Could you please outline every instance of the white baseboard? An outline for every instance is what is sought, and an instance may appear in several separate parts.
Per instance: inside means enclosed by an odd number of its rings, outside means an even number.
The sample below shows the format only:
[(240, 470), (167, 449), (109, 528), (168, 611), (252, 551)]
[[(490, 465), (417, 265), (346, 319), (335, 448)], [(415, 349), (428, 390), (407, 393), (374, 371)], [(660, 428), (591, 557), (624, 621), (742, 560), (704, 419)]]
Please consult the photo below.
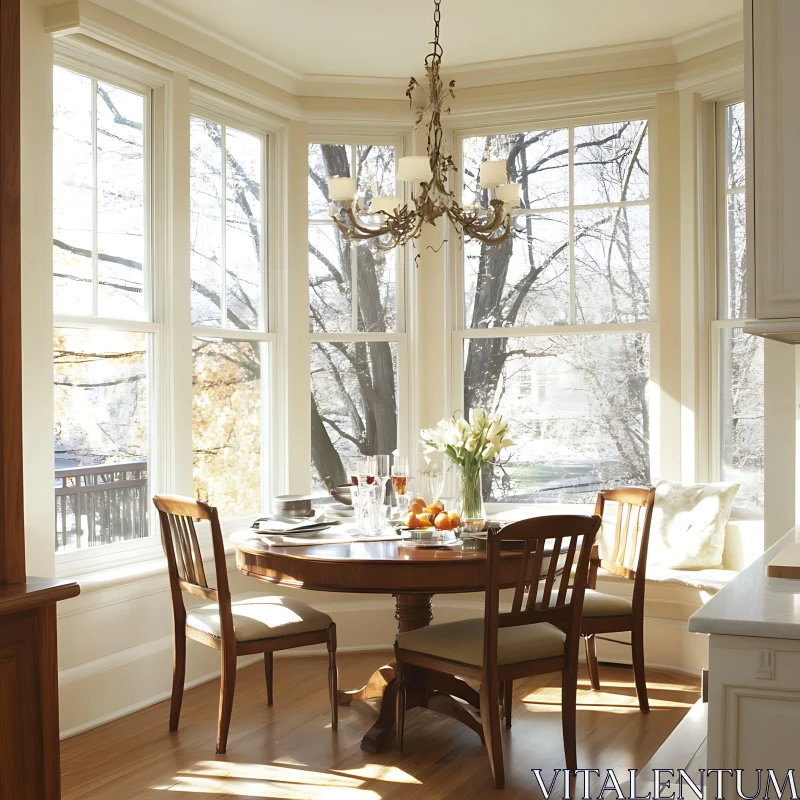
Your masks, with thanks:
[[(60, 739), (64, 740), (136, 712), (170, 698), (172, 690), (166, 690), (135, 703), (61, 732)], [(327, 654), (327, 649), (323, 646), (310, 646), (302, 649), (282, 651), (275, 653), (275, 659), (307, 658)], [(361, 646), (337, 647), (337, 653), (352, 653), (385, 652), (390, 656), (391, 647), (365, 645)], [(185, 690), (219, 679), (222, 669), (217, 669), (185, 682)], [(259, 654), (238, 657), (237, 671), (257, 662), (263, 657)], [(93, 668), (78, 676), (70, 675), (63, 682), (65, 684), (96, 673), (101, 670)], [(117, 655), (135, 650), (143, 653), (145, 648), (132, 648)], [(62, 685), (62, 677), (59, 673), (59, 685)], [(113, 668), (109, 659), (107, 668)], [(169, 646), (171, 650), (172, 642), (170, 638)], [(96, 659), (101, 662), (106, 659)]]

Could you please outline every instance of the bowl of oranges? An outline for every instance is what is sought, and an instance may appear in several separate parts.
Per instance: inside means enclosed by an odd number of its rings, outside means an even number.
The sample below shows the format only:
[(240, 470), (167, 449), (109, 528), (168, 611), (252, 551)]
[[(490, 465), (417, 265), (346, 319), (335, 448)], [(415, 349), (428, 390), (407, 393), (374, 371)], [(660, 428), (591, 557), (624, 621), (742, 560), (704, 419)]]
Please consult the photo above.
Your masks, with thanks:
[(454, 511), (447, 511), (443, 502), (440, 500), (427, 504), (424, 499), (417, 497), (411, 501), (408, 512), (402, 517), (402, 524), (405, 529), (413, 531), (417, 530), (434, 529), (440, 531), (452, 531), (460, 527), (461, 523), (459, 514)]

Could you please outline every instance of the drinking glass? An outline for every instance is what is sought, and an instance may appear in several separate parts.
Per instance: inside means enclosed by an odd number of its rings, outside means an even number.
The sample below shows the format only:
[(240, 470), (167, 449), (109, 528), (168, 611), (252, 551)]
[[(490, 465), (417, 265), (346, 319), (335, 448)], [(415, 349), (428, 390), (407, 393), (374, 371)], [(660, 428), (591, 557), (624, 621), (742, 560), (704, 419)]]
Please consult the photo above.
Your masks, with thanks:
[(348, 474), (349, 480), (352, 486), (359, 486), (359, 475), (364, 472), (366, 468), (363, 464), (364, 459), (361, 457), (353, 457), (348, 460)]
[(386, 490), (386, 485), (390, 475), (390, 456), (386, 455), (374, 455), (375, 465), (375, 477), (380, 490), (379, 495), (379, 501), (385, 504)]
[(376, 466), (375, 456), (370, 456), (359, 459), (358, 485), (371, 485), (375, 484)]
[(391, 481), (397, 500), (398, 515), (402, 516), (407, 512), (409, 503), (408, 490), (409, 473), (408, 458), (395, 458), (391, 471)]
[(360, 482), (357, 486), (353, 486), (351, 491), (355, 513), (354, 514), (354, 520), (357, 532), (361, 534), (368, 534), (372, 532), (370, 521), (370, 506), (373, 501), (375, 489), (374, 484), (368, 484), (365, 482)]

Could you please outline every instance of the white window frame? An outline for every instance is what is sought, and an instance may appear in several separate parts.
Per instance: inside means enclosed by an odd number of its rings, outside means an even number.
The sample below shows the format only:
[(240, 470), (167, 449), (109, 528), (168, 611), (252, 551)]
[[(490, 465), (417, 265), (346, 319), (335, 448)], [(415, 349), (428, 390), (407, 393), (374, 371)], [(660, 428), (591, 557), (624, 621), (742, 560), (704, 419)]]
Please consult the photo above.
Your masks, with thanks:
[[(411, 447), (412, 421), (411, 417), (409, 343), (408, 329), (409, 289), (407, 266), (409, 262), (407, 245), (396, 249), (396, 330), (392, 332), (360, 332), (328, 333), (309, 330), (308, 366), (310, 371), (311, 348), (315, 342), (339, 342), (344, 343), (365, 342), (388, 342), (397, 344), (397, 446), (400, 451), (411, 454), (415, 449)], [(357, 147), (365, 145), (393, 146), (395, 150), (395, 170), (399, 159), (405, 154), (404, 137), (394, 132), (377, 131), (372, 133), (349, 130), (309, 130), (308, 145), (321, 144), (340, 144), (350, 148), (351, 174), (357, 163)], [(329, 227), (336, 226), (331, 218), (313, 219), (307, 216), (306, 223), (308, 229), (312, 226)], [(357, 287), (352, 300), (353, 327), (357, 329)], [(308, 258), (306, 260), (306, 305), (304, 311), (307, 315), (310, 299), (308, 292), (309, 278)], [(407, 189), (397, 178), (395, 173), (396, 194), (403, 196)], [(351, 249), (351, 268), (356, 275), (356, 248)], [(309, 452), (308, 459), (310, 481), (314, 473)]]
[[(651, 461), (650, 465), (651, 477), (659, 474), (658, 456), (660, 435), (659, 402), (656, 396), (659, 387), (658, 326), (659, 313), (657, 243), (657, 211), (656, 116), (651, 105), (639, 108), (628, 108), (616, 112), (610, 109), (598, 114), (561, 118), (544, 118), (531, 115), (514, 119), (499, 126), (466, 127), (453, 130), (453, 158), (458, 167), (456, 196), (461, 200), (463, 189), (461, 171), (463, 160), (463, 140), (472, 137), (560, 128), (569, 130), (569, 191), (571, 200), (573, 191), (574, 128), (582, 126), (623, 122), (630, 120), (646, 120), (648, 124), (648, 154), (650, 174), (648, 200), (584, 206), (578, 205), (532, 209), (537, 214), (569, 211), (570, 241), (573, 236), (574, 212), (579, 210), (626, 206), (648, 206), (650, 223), (650, 315), (648, 321), (592, 325), (526, 326), (498, 328), (466, 328), (464, 314), (463, 240), (454, 236), (450, 267), (453, 288), (453, 306), (451, 310), (454, 326), (451, 349), (451, 391), (450, 404), (453, 409), (462, 409), (464, 404), (464, 346), (465, 340), (479, 338), (533, 338), (560, 335), (627, 333), (648, 333), (650, 344), (650, 374), (649, 389), (650, 425), (649, 434)], [(570, 321), (574, 323), (576, 289), (575, 280), (574, 247), (570, 247), (570, 292), (569, 305)]]
[[(164, 325), (158, 312), (160, 288), (155, 279), (158, 269), (157, 259), (156, 222), (154, 214), (155, 196), (160, 189), (153, 167), (162, 154), (160, 147), (161, 120), (160, 107), (160, 83), (148, 81), (149, 75), (122, 74), (116, 61), (107, 61), (98, 57), (96, 52), (78, 55), (69, 47), (55, 48), (54, 66), (75, 72), (93, 80), (106, 82), (143, 96), (145, 103), (144, 123), (145, 183), (144, 192), (145, 218), (145, 238), (143, 276), (145, 320), (106, 318), (97, 316), (97, 294), (95, 285), (92, 316), (53, 314), (53, 328), (65, 328), (146, 333), (148, 337), (147, 379), (148, 403), (148, 493), (152, 494), (165, 472), (166, 466), (163, 454), (159, 453), (156, 444), (160, 438), (164, 417), (160, 386), (162, 373), (157, 355), (163, 345)], [(57, 574), (83, 571), (123, 560), (135, 561), (151, 557), (160, 549), (157, 515), (148, 509), (148, 536), (126, 542), (120, 542), (95, 548), (89, 547), (55, 553)], [(96, 279), (96, 257), (93, 257), (93, 272)], [(95, 189), (93, 216), (97, 214)], [(94, 128), (98, 122), (94, 113), (92, 123)]]
[[(228, 103), (223, 103), (202, 92), (193, 92), (190, 117), (200, 117), (223, 126), (223, 143), (227, 127), (257, 137), (261, 142), (262, 154), (261, 184), (263, 196), (260, 205), (262, 226), (260, 316), (258, 330), (240, 330), (226, 326), (225, 313), (226, 304), (224, 278), (222, 289), (221, 327), (190, 324), (191, 338), (257, 342), (261, 344), (260, 412), (261, 432), (261, 509), (256, 509), (251, 513), (256, 514), (270, 507), (276, 466), (271, 432), (275, 406), (275, 393), (276, 335), (274, 331), (275, 308), (273, 298), (275, 280), (273, 235), (272, 198), (272, 170), (275, 146), (274, 131), (270, 130), (270, 120), (253, 111), (249, 113)], [(223, 273), (224, 277), (225, 229), (223, 225)], [(225, 161), (223, 157), (223, 197), (225, 192)], [(191, 288), (187, 288), (191, 304)], [(245, 515), (240, 519), (246, 519), (253, 515)], [(193, 471), (193, 451), (192, 447), (192, 475)]]
[[(708, 253), (706, 262), (711, 268), (705, 269), (704, 284), (706, 298), (705, 311), (708, 322), (708, 368), (707, 385), (709, 389), (708, 436), (709, 448), (708, 481), (721, 481), (722, 444), (721, 439), (721, 424), (722, 390), (720, 376), (721, 358), (720, 347), (721, 331), (740, 328), (754, 321), (751, 317), (727, 319), (723, 311), (723, 303), (726, 287), (725, 283), (728, 269), (727, 260), (728, 256), (725, 236), (727, 225), (727, 198), (736, 194), (745, 194), (745, 185), (731, 189), (726, 184), (725, 112), (728, 107), (745, 101), (742, 94), (723, 95), (712, 102), (712, 114), (706, 116), (706, 124), (713, 124), (713, 134), (705, 137), (704, 142), (707, 148), (713, 148), (713, 154), (706, 154), (705, 170), (712, 170), (705, 181), (710, 188), (713, 184), (714, 213), (709, 215), (709, 225), (713, 225), (713, 233), (709, 231), (708, 239), (713, 245), (713, 251)], [(753, 306), (748, 303), (748, 310)]]

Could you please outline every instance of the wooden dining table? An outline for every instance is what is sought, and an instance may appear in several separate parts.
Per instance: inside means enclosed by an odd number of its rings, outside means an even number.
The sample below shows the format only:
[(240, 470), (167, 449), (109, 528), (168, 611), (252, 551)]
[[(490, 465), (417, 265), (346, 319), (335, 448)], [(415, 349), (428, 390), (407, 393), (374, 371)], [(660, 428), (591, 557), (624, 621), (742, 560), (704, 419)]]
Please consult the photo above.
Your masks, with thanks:
[[(237, 567), (243, 574), (270, 583), (318, 591), (394, 595), (398, 633), (428, 626), (433, 618), (434, 595), (485, 591), (487, 575), (486, 549), (465, 549), (461, 546), (421, 547), (402, 539), (383, 541), (362, 540), (346, 543), (281, 546), (272, 544), (252, 531), (245, 531), (231, 537), (236, 547)], [(480, 704), (478, 691), (463, 680), (443, 674), (431, 673), (407, 695), (407, 708), (424, 707), (460, 720), (483, 738), (481, 724), (469, 707), (478, 710)], [(394, 666), (390, 663), (376, 671), (361, 689), (339, 691), (339, 705), (381, 698), (378, 718), (362, 739), (361, 748), (371, 753), (383, 751), (394, 728), (396, 687)], [(510, 550), (502, 553), (501, 584), (510, 587), (515, 584), (520, 564), (520, 553)], [(545, 557), (541, 569), (546, 570), (550, 558)]]

